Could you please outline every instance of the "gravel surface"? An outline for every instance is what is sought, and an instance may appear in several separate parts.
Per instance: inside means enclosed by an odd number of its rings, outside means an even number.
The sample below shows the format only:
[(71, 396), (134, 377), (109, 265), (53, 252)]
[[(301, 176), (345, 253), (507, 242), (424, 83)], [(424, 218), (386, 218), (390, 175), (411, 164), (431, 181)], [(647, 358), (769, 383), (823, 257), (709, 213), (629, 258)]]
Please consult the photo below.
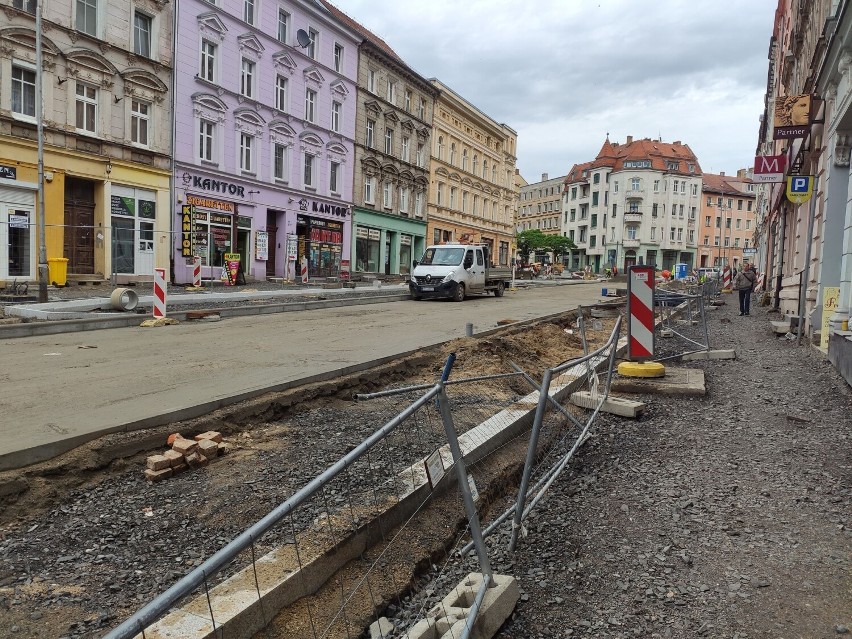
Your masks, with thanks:
[[(710, 312), (711, 345), (737, 349), (738, 360), (689, 363), (706, 371), (708, 395), (700, 400), (647, 395), (648, 412), (637, 422), (601, 415), (591, 438), (527, 522), (528, 535), (514, 554), (507, 551), (505, 530), (488, 540), (494, 570), (519, 578), (523, 599), (497, 637), (519, 639), (579, 637), (722, 637), (730, 639), (833, 637), (852, 625), (852, 537), (849, 530), (852, 494), (852, 456), (849, 445), (850, 389), (821, 354), (811, 348), (771, 336), (766, 309), (754, 308), (750, 317), (738, 317), (732, 304)], [(330, 397), (302, 392), (312, 402), (234, 423), (227, 415), (218, 418), (233, 452), (208, 468), (152, 485), (141, 480), (144, 455), (70, 478), (70, 460), (60, 460), (38, 478), (30, 477), (30, 490), (0, 513), (0, 637), (98, 637), (252, 523), (348, 449), (386, 417), (382, 404), (348, 402), (357, 380)], [(421, 564), (413, 593), (383, 611), (401, 628), (443, 596), (475, 566), (470, 559), (446, 561), (446, 554), (413, 543), (405, 552)], [(377, 472), (389, 477), (441, 438), (434, 425), (390, 442), (355, 477)], [(487, 359), (490, 365), (468, 366), (466, 375), (507, 370), (500, 350), (525, 349), (527, 371), (554, 355), (553, 342), (530, 330), (526, 345), (492, 339), (469, 350)], [(432, 378), (440, 371), (441, 356), (383, 377), (398, 384)], [(500, 397), (464, 398), (478, 416), (527, 390), (511, 384)], [(342, 484), (306, 508), (306, 519), (347, 503)], [(511, 485), (495, 488), (486, 520), (504, 508), (514, 493)], [(445, 519), (428, 519), (423, 525), (432, 532), (445, 520), (451, 536), (459, 512), (457, 503)], [(289, 540), (285, 529), (263, 546)], [(51, 480), (69, 473), (68, 484)], [(506, 352), (503, 358), (517, 359), (521, 353)]]
[[(688, 366), (705, 370), (708, 396), (696, 400), (652, 395), (637, 398), (649, 404), (645, 416), (636, 422), (604, 415), (571, 467), (527, 522), (528, 534), (514, 554), (507, 551), (508, 531), (488, 539), (493, 570), (518, 577), (523, 595), (515, 612), (496, 637), (507, 639), (586, 637), (824, 638), (845, 635), (852, 626), (852, 461), (850, 388), (817, 350), (771, 335), (768, 321), (778, 317), (759, 307), (743, 318), (731, 302), (709, 313), (711, 347), (737, 349), (737, 361), (690, 362)], [(437, 579), (420, 582), (420, 594), (408, 599), (395, 621), (404, 628), (419, 610), (428, 609), (476, 566), (471, 560), (452, 563)], [(664, 348), (675, 351), (676, 343), (667, 341)]]

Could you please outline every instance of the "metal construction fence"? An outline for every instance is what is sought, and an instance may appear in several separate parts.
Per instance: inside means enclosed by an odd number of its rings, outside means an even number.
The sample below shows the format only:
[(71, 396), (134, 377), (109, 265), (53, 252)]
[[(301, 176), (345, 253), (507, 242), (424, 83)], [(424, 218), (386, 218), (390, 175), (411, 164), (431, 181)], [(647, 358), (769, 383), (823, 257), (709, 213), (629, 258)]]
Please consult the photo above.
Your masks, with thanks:
[[(714, 290), (718, 290), (716, 282), (708, 282), (680, 289), (666, 288), (657, 288), (654, 293), (655, 312), (660, 317), (654, 329), (660, 339), (655, 340), (659, 348), (653, 359), (659, 362), (680, 358), (685, 355), (710, 350), (710, 344), (707, 326), (707, 301), (715, 299)], [(667, 344), (663, 345), (666, 340), (672, 340)]]
[[(105, 636), (109, 638), (180, 636), (181, 632), (195, 636), (251, 637), (265, 628), (274, 628), (275, 636), (357, 638), (391, 604), (400, 607), (415, 567), (404, 562), (416, 562), (414, 522), (432, 500), (455, 487), (468, 522), (463, 532), (442, 522), (434, 528), (449, 538), (437, 541), (446, 562), (454, 555), (451, 546), (469, 531), (477, 551), (476, 570), (484, 576), (465, 630), (458, 637), (468, 637), (479, 605), (492, 576), (476, 513), (476, 488), (467, 471), (465, 456), (480, 458), (494, 453), (488, 448), (492, 432), (502, 433), (507, 440), (495, 445), (499, 448), (523, 436), (529, 424), (513, 406), (531, 391), (526, 375), (520, 371), (447, 380), (455, 358), (450, 355), (440, 382), (356, 396), (360, 419), (386, 422), (269, 513)], [(423, 551), (433, 564), (442, 561), (432, 547)]]
[[(113, 217), (110, 224), (73, 225), (63, 224), (45, 224), (45, 235), (48, 260), (72, 256), (69, 273), (85, 275), (102, 273), (114, 282), (123, 276), (153, 280), (155, 267), (168, 267), (173, 257), (175, 274), (179, 281), (190, 282), (195, 257), (199, 260), (204, 280), (220, 279), (226, 266), (226, 255), (238, 253), (241, 257), (240, 270), (248, 276), (249, 261), (269, 259), (277, 249), (279, 257), (284, 248), (270, 247), (268, 235), (264, 245), (258, 241), (257, 232), (247, 227), (206, 225), (193, 229), (191, 242), (185, 251), (182, 247), (187, 234), (181, 230), (164, 230), (157, 228), (154, 219)], [(36, 224), (27, 218), (0, 221), (8, 241), (8, 270), (4, 275), (5, 279), (33, 282), (37, 280), (38, 245)], [(308, 275), (313, 278), (339, 278), (344, 270), (340, 258), (339, 245), (318, 245), (308, 249)], [(294, 261), (287, 261), (286, 272), (278, 274), (285, 279), (295, 280), (301, 278), (300, 265)]]
[[(545, 371), (542, 384), (515, 364), (506, 372), (499, 360), (488, 365), (447, 358), (438, 381), (354, 396), (356, 401), (321, 426), (341, 443), (342, 456), (328, 459), (309, 480), (278, 506), (105, 635), (106, 639), (157, 638), (166, 636), (360, 638), (372, 624), (385, 638), (404, 636), (404, 624), (434, 620), (443, 600), (407, 598), (420, 578), (438, 584), (448, 597), (456, 590), (450, 578), (461, 557), (464, 567), (483, 575), (475, 594), (458, 605), (472, 609), (454, 638), (469, 637), (485, 592), (494, 583), (484, 535), (515, 514), (514, 534), (522, 530), (524, 517), (536, 506), (588, 436), (608, 392), (623, 320), (618, 316), (605, 344), (598, 325), (594, 348), (587, 342), (587, 320), (580, 309), (571, 337), (582, 354)], [(477, 514), (477, 500), (514, 492), (521, 461), (525, 462), (520, 494), (510, 510), (483, 533)], [(585, 389), (596, 399), (590, 415), (564, 401), (564, 394)], [(391, 631), (382, 616), (406, 609)], [(358, 435), (358, 444), (345, 444), (346, 438)], [(315, 466), (322, 458), (305, 462)]]

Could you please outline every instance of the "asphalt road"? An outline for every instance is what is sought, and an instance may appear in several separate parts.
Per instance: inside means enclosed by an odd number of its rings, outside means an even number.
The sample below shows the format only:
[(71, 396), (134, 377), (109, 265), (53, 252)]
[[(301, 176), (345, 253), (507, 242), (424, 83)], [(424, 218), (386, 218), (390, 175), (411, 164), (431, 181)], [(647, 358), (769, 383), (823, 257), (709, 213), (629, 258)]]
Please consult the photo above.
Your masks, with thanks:
[(197, 416), (226, 404), (282, 388), (297, 381), (339, 371), (464, 336), (466, 323), (473, 323), (475, 333), (495, 328), (499, 320), (528, 320), (599, 301), (601, 285), (597, 283), (546, 286), (511, 292), (499, 299), (489, 295), (459, 303), (447, 301), (406, 301), (236, 318), (210, 323), (199, 322), (154, 328), (122, 328), (0, 341), (0, 416), (0, 471), (47, 459), (102, 434), (148, 427)]

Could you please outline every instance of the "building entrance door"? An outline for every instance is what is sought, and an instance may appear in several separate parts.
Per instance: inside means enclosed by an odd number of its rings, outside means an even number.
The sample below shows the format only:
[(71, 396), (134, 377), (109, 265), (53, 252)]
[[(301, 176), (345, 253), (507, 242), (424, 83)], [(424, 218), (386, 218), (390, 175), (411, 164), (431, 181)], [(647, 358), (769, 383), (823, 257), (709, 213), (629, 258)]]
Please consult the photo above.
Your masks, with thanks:
[(94, 192), (94, 182), (79, 179), (67, 178), (65, 184), (65, 207), (64, 252), (69, 261), (67, 267), (69, 273), (82, 274), (93, 274), (95, 270), (94, 265), (94, 211), (95, 207)]
[[(277, 235), (278, 230), (277, 225), (276, 213), (272, 211), (267, 211), (267, 220), (266, 224), (268, 252), (267, 251), (266, 272), (267, 277), (273, 277), (276, 275), (275, 270), (276, 261)], [(285, 266), (285, 278), (286, 276), (286, 264)]]

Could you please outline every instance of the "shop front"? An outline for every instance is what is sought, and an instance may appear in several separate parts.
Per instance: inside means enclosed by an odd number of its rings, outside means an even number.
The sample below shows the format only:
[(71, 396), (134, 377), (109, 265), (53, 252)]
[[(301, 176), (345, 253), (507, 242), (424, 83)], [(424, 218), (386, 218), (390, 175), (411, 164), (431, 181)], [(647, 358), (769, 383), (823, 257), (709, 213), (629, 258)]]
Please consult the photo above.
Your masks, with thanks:
[(37, 279), (36, 250), (35, 244), (36, 230), (35, 210), (37, 185), (29, 182), (18, 180), (16, 166), (0, 165), (0, 280), (19, 280), (28, 281)]
[(353, 251), (354, 259), (352, 273), (384, 275), (409, 275), (413, 266), (413, 261), (419, 259), (426, 247), (426, 224), (421, 221), (382, 214), (359, 208), (355, 210)]
[(240, 258), (238, 281), (244, 281), (247, 274), (253, 278), (252, 264), (253, 256), (251, 250), (252, 217), (239, 214), (239, 206), (236, 202), (217, 199), (202, 195), (187, 193), (178, 213), (178, 226), (181, 230), (180, 257), (183, 261), (184, 268), (175, 268), (176, 282), (181, 283), (192, 283), (194, 259), (199, 258), (202, 279), (213, 280), (222, 280), (226, 263), (226, 254), (239, 254)]

